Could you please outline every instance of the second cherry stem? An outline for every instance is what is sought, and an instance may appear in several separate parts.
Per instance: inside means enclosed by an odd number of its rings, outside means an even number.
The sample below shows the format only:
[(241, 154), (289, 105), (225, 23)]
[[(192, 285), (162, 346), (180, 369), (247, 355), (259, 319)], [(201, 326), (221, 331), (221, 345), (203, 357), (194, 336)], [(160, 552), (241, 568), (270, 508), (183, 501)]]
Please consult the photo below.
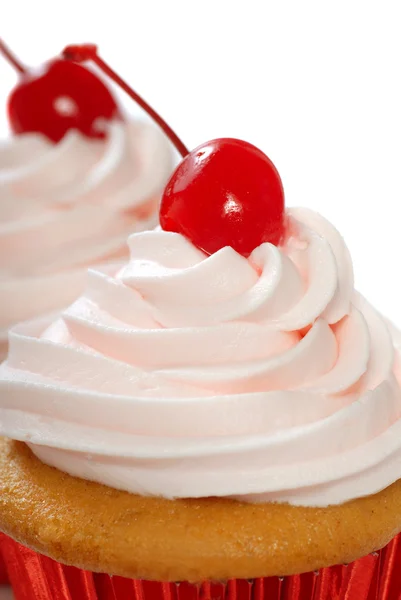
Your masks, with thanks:
[(106, 63), (95, 53), (91, 58), (102, 70), (106, 74), (126, 92), (140, 107), (146, 111), (153, 120), (157, 123), (167, 136), (183, 158), (189, 154), (189, 150), (173, 130), (159, 114), (138, 94)]
[(9, 62), (15, 69), (18, 73), (23, 74), (27, 71), (25, 67), (8, 47), (0, 37), (0, 52)]
[(138, 94), (102, 59), (98, 56), (96, 44), (83, 44), (81, 45), (71, 45), (66, 47), (62, 53), (65, 58), (81, 62), (91, 60), (109, 77), (131, 97), (159, 126), (170, 140), (180, 154), (183, 158), (189, 154), (189, 150), (172, 129), (160, 115)]

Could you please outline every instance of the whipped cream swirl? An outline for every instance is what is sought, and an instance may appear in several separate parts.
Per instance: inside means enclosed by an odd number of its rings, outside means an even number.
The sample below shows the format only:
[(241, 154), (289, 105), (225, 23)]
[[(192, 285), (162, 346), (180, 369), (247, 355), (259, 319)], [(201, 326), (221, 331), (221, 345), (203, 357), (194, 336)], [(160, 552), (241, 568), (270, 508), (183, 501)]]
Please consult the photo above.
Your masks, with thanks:
[(0, 146), (0, 343), (6, 341), (7, 329), (14, 323), (66, 307), (83, 291), (87, 266), (127, 255), (126, 238), (132, 232), (154, 226), (159, 194), (171, 170), (171, 153), (165, 135), (157, 128), (137, 120), (128, 123), (114, 122), (108, 126), (107, 140), (90, 140), (75, 130), (68, 133), (57, 146), (38, 134), (28, 134), (14, 137)]
[(246, 259), (228, 247), (208, 257), (180, 235), (159, 230), (131, 235), (129, 242), (131, 259), (122, 269), (106, 268), (89, 271), (86, 293), (53, 323), (34, 322), (20, 326), (11, 333), (9, 360), (0, 367), (0, 433), (29, 443), (34, 453), (45, 462), (71, 474), (143, 495), (160, 495), (168, 498), (222, 496), (253, 502), (278, 501), (301, 505), (327, 506), (377, 492), (401, 477), (401, 450), (400, 335), (354, 290), (352, 266), (349, 253), (339, 233), (323, 217), (302, 208), (288, 211), (288, 234), (280, 249), (265, 242)]

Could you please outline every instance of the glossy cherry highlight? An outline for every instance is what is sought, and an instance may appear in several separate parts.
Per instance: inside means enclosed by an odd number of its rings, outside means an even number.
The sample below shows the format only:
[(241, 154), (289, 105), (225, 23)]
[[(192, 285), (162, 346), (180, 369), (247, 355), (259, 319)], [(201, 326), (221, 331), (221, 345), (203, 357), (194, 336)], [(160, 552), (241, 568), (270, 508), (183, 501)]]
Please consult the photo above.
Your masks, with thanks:
[(54, 142), (59, 142), (70, 129), (77, 129), (83, 134), (91, 138), (101, 138), (105, 136), (101, 121), (122, 118), (116, 102), (108, 88), (94, 73), (82, 65), (64, 58), (55, 58), (36, 70), (25, 68), (4, 43), (0, 39), (0, 51), (20, 74), (20, 80), (10, 94), (8, 102), (8, 113), (11, 129), (16, 134), (34, 132), (41, 133)]
[(284, 192), (280, 177), (274, 165), (264, 153), (254, 146), (246, 142), (230, 138), (222, 138), (205, 143), (189, 153), (177, 167), (165, 189), (160, 208), (160, 222), (163, 229), (183, 234), (206, 253), (211, 254), (226, 246), (230, 246), (246, 257), (261, 243), (266, 242), (278, 245), (283, 234), (284, 226)]

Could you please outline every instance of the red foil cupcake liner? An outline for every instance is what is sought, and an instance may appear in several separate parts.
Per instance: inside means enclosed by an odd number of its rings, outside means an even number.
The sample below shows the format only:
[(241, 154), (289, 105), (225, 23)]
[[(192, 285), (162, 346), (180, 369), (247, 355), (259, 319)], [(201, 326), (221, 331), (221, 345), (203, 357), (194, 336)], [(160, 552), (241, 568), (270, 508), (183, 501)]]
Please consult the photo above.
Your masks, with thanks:
[(6, 565), (3, 559), (2, 550), (1, 537), (2, 539), (3, 535), (1, 532), (0, 534), (0, 585), (8, 583), (8, 578)]
[(0, 536), (0, 546), (16, 600), (401, 600), (401, 534), (382, 550), (355, 561), (348, 565), (329, 567), (315, 572), (281, 578), (271, 577), (252, 580), (231, 580), (226, 583), (205, 582), (201, 584), (151, 582), (93, 573), (64, 565), (37, 553), (17, 543), (5, 536)]

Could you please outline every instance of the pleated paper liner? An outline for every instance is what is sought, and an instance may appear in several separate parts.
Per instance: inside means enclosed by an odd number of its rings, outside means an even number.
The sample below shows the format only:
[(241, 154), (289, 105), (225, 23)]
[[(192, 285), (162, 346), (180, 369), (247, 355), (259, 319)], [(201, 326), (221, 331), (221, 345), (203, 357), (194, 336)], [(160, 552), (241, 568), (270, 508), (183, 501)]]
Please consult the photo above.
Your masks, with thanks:
[(315, 573), (307, 573), (283, 578), (273, 577), (251, 580), (231, 580), (226, 583), (213, 583), (207, 582), (197, 585), (186, 583), (163, 583), (128, 579), (85, 571), (60, 564), (17, 543), (5, 536), (0, 536), (0, 542), (6, 567), (16, 600), (401, 600), (401, 534), (382, 550), (367, 556), (348, 565), (325, 568)]

